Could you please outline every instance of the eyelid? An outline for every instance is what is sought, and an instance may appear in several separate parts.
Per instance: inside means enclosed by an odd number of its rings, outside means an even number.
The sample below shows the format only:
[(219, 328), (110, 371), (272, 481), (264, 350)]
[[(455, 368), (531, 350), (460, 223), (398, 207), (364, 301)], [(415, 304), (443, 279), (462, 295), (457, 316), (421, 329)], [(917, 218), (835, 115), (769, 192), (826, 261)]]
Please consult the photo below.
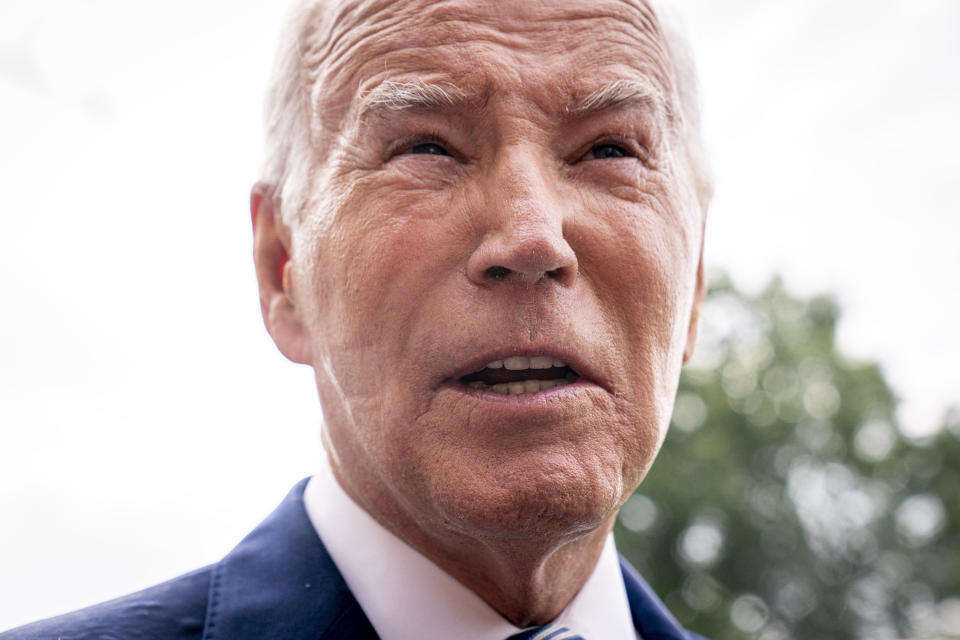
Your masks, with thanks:
[[(460, 159), (459, 155), (454, 147), (450, 144), (438, 133), (422, 133), (422, 132), (401, 137), (390, 145), (385, 156), (385, 161), (389, 160), (399, 155), (406, 155), (415, 146), (422, 144), (435, 144), (442, 147), (453, 159)], [(444, 156), (434, 156), (437, 157), (446, 157)]]
[(622, 147), (633, 157), (637, 159), (645, 165), (648, 165), (650, 158), (650, 152), (647, 146), (639, 141), (634, 137), (622, 134), (607, 134), (599, 136), (582, 148), (577, 155), (577, 161), (583, 160), (590, 151), (598, 146), (611, 145)]

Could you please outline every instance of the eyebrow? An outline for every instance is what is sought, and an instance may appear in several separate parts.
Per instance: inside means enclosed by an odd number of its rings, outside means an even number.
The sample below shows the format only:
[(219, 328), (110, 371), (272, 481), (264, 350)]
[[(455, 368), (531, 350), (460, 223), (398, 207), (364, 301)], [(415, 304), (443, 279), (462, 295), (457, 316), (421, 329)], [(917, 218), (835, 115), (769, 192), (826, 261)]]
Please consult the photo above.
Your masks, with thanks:
[(606, 85), (581, 98), (577, 99), (565, 108), (565, 112), (569, 114), (578, 115), (619, 107), (632, 105), (655, 106), (666, 104), (662, 97), (661, 92), (648, 83), (637, 80), (617, 80)]
[(475, 101), (471, 96), (461, 89), (450, 83), (428, 83), (421, 81), (402, 82), (386, 81), (361, 95), (360, 118), (364, 119), (379, 112), (388, 111), (451, 109)]
[[(359, 114), (361, 120), (386, 111), (425, 110), (451, 109), (470, 104), (478, 104), (483, 101), (451, 83), (432, 83), (416, 80), (406, 82), (386, 81), (361, 95)], [(603, 86), (584, 97), (576, 99), (564, 107), (564, 112), (571, 115), (583, 115), (624, 106), (639, 105), (647, 107), (665, 105), (661, 92), (648, 83), (640, 80), (617, 80)]]

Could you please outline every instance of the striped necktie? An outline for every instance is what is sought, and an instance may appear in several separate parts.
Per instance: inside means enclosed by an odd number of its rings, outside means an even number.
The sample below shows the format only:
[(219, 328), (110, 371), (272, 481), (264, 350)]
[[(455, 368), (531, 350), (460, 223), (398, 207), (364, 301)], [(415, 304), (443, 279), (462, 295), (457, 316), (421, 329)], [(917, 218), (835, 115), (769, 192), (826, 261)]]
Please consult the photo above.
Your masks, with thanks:
[(566, 627), (558, 625), (546, 625), (544, 626), (528, 629), (511, 636), (506, 640), (585, 640), (582, 636), (570, 630)]

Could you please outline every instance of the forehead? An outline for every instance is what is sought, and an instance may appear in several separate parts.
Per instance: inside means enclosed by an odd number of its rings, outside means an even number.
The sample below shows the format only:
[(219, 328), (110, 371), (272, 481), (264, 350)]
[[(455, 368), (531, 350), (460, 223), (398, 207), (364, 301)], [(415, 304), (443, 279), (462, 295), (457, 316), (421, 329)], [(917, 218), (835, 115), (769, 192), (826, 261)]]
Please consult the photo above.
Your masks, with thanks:
[(302, 33), (303, 71), (314, 109), (328, 117), (343, 116), (355, 97), (386, 81), (415, 80), (452, 83), (483, 95), (520, 91), (548, 102), (558, 98), (557, 91), (576, 98), (609, 81), (643, 79), (671, 101), (674, 94), (672, 70), (663, 37), (653, 11), (646, 2), (621, 0), (545, 0), (519, 3), (514, 0), (466, 1), (393, 0), (347, 1), (317, 4), (309, 14)]

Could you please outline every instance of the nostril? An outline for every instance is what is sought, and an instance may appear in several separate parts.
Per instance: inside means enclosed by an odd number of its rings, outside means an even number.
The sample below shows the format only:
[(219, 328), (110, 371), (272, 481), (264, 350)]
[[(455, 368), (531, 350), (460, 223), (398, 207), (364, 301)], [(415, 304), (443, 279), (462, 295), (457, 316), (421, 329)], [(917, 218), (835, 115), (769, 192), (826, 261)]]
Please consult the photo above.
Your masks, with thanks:
[(561, 278), (564, 274), (565, 269), (561, 267), (546, 272), (546, 276), (553, 278)]
[(489, 278), (496, 279), (504, 279), (510, 274), (511, 270), (508, 268), (501, 266), (493, 266), (486, 269), (485, 273)]

